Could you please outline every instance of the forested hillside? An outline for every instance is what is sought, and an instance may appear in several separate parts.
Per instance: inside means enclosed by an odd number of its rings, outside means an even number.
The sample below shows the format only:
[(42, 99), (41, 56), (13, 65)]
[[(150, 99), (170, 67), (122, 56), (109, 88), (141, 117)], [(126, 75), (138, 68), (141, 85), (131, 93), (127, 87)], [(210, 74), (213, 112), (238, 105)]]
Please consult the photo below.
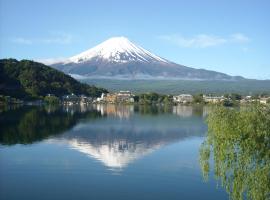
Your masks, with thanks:
[(0, 59), (0, 94), (14, 97), (24, 99), (31, 99), (40, 98), (49, 94), (53, 94), (59, 96), (72, 93), (77, 94), (83, 94), (95, 97), (100, 96), (102, 92), (107, 92), (107, 90), (93, 86), (83, 83), (81, 83), (73, 78), (59, 71), (40, 63), (28, 60), (23, 60), (19, 61), (15, 59)]

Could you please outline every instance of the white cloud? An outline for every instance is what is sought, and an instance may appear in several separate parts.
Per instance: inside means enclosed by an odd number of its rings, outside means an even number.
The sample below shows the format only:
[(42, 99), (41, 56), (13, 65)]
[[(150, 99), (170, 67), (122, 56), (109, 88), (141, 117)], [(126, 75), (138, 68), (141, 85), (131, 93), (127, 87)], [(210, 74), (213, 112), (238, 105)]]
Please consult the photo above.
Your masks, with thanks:
[(11, 38), (11, 42), (18, 44), (30, 45), (35, 44), (58, 44), (62, 45), (71, 44), (73, 39), (72, 35), (62, 32), (49, 32), (49, 36), (45, 38), (31, 38), (17, 37)]
[(72, 43), (72, 39), (73, 39), (71, 35), (66, 33), (60, 32), (51, 32), (49, 33), (53, 36), (51, 37), (40, 39), (41, 44), (42, 43), (51, 44), (68, 44)]
[(234, 33), (236, 34), (232, 34), (231, 37), (232, 41), (244, 43), (251, 41), (250, 40), (248, 37), (241, 33)]
[(14, 37), (16, 38), (12, 38), (11, 41), (14, 43), (27, 45), (31, 45), (33, 43), (32, 40), (27, 39), (20, 37)]
[(176, 44), (176, 45), (184, 47), (191, 47), (202, 48), (219, 45), (224, 43), (227, 41), (222, 38), (219, 38), (219, 37), (201, 34), (189, 38), (178, 35), (170, 35), (160, 36), (159, 38)]
[(174, 35), (176, 34), (170, 35), (164, 35), (158, 36), (158, 39), (164, 40), (179, 46), (181, 47), (194, 48), (203, 48), (216, 46), (228, 43), (245, 43), (249, 41), (249, 38), (243, 34), (239, 33), (237, 33), (231, 35), (227, 37), (223, 37), (212, 35), (202, 34), (196, 35), (192, 37), (185, 37), (181, 35)]
[(68, 59), (67, 58), (61, 57), (57, 58), (47, 58), (41, 59), (43, 58), (39, 59), (35, 59), (35, 61), (48, 65), (50, 65), (55, 63), (64, 62)]

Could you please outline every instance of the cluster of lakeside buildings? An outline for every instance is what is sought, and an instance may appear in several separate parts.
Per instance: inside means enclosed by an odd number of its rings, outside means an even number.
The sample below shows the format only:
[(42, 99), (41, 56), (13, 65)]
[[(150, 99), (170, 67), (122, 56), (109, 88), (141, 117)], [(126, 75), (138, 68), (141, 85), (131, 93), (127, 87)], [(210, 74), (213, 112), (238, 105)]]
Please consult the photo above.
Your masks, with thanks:
[(81, 104), (89, 104), (93, 102), (93, 98), (91, 97), (90, 97), (83, 95), (76, 95), (72, 93), (72, 94), (62, 96), (62, 103), (66, 105)]
[[(270, 103), (270, 97), (262, 97), (254, 98), (251, 96), (243, 96), (239, 101), (239, 103), (243, 104), (247, 103), (258, 102), (262, 104), (267, 104), (269, 101)], [(220, 96), (204, 95), (203, 95), (202, 97), (204, 102), (207, 103), (211, 103), (215, 104), (222, 103), (226, 100), (233, 100), (229, 97)], [(194, 102), (192, 101), (194, 100), (192, 95), (190, 94), (182, 94), (174, 96), (173, 97), (173, 102), (177, 104), (186, 104)]]
[[(67, 105), (78, 104), (88, 104), (92, 103), (97, 104), (101, 103), (118, 104), (124, 103), (125, 104), (131, 104), (135, 102), (134, 98), (135, 96), (134, 94), (129, 91), (118, 91), (120, 92), (110, 93), (102, 93), (101, 97), (95, 98), (89, 97), (82, 95), (78, 96), (74, 94), (68, 95), (63, 96), (62, 99), (63, 104), (69, 104)], [(171, 95), (172, 103), (177, 104), (190, 104), (194, 102), (194, 96), (190, 94), (181, 94), (172, 96)], [(210, 103), (215, 104), (222, 103), (226, 100), (232, 100), (231, 97), (219, 96), (207, 95), (203, 95), (201, 100), (205, 103)], [(256, 102), (263, 103), (261, 104), (266, 104), (270, 101), (270, 97), (262, 97), (254, 98), (251, 96), (242, 96), (240, 100), (237, 101), (242, 104)]]
[(129, 91), (120, 91), (116, 93), (106, 93), (108, 94), (102, 93), (101, 97), (96, 98), (88, 97), (84, 95), (80, 95), (78, 96), (74, 94), (68, 95), (63, 96), (62, 99), (63, 104), (73, 105), (74, 104), (80, 104), (99, 103), (134, 103), (134, 96), (136, 96)]
[(14, 98), (13, 98), (9, 96), (0, 95), (0, 105), (3, 104), (22, 104), (23, 102), (24, 101)]
[[(83, 95), (68, 94), (61, 97), (60, 102), (65, 105), (88, 104), (131, 104), (135, 102), (136, 95), (129, 91), (118, 91), (120, 92), (108, 93), (102, 93), (101, 97), (96, 98)], [(177, 95), (168, 95), (171, 103), (176, 104), (187, 104), (196, 103), (195, 98), (199, 96), (194, 96), (190, 94), (181, 94)], [(242, 104), (246, 104), (254, 102), (258, 102), (264, 104), (270, 103), (270, 96), (260, 96), (256, 97), (248, 96), (240, 96), (239, 94), (240, 98), (236, 101)], [(223, 103), (226, 101), (232, 101), (231, 97), (207, 95), (201, 96), (201, 103), (205, 103), (216, 104)], [(25, 102), (6, 96), (2, 96), (2, 98), (0, 94), (0, 100), (2, 99), (7, 103), (11, 103), (15, 102), (19, 103), (23, 103)], [(43, 100), (38, 100), (33, 104), (42, 104)], [(52, 94), (48, 94), (47, 97), (56, 97)], [(26, 104), (33, 103), (31, 102), (26, 102)], [(139, 97), (137, 95), (137, 102)], [(0, 103), (1, 104), (2, 100)]]
[(109, 93), (105, 94), (103, 93), (100, 98), (97, 98), (96, 102), (99, 103), (134, 103), (134, 97), (136, 96), (129, 91), (120, 91), (116, 93)]

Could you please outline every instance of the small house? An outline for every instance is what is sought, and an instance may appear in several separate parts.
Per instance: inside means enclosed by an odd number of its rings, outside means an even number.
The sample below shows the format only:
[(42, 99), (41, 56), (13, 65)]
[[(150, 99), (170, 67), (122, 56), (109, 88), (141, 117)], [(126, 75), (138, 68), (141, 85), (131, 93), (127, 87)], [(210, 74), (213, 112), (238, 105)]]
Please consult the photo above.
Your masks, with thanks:
[(179, 94), (181, 95), (173, 96), (173, 102), (176, 103), (191, 103), (193, 100), (193, 96), (190, 94)]

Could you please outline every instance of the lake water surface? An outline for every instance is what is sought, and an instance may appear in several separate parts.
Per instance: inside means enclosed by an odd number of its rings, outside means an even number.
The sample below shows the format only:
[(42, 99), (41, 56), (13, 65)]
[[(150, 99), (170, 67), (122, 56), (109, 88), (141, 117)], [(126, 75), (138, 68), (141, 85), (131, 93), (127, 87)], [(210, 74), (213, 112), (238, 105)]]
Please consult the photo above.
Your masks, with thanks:
[(89, 107), (82, 106), (64, 107), (21, 107), (16, 109), (4, 110), (0, 113), (0, 199), (98, 199), (152, 199), (156, 200), (161, 199), (215, 199), (228, 199), (228, 195), (223, 188), (218, 186), (213, 174), (211, 172), (208, 183), (204, 181), (199, 162), (199, 150), (207, 131), (207, 126), (205, 122), (205, 117), (209, 111), (208, 107), (181, 106), (167, 107), (133, 106), (98, 105)]

